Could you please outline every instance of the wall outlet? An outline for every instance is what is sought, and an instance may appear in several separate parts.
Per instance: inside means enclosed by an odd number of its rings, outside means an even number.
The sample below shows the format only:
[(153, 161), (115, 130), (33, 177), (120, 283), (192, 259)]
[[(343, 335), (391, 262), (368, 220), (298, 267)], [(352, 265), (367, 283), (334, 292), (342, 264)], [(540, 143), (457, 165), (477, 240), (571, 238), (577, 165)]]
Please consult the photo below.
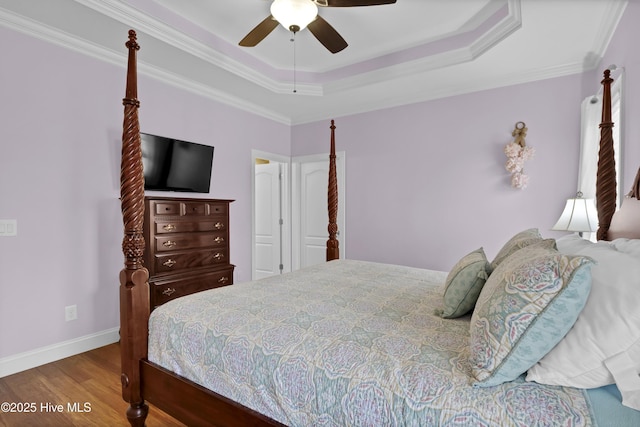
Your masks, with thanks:
[(66, 306), (65, 309), (65, 320), (68, 321), (76, 320), (77, 318), (77, 307), (76, 305), (72, 305), (70, 306)]

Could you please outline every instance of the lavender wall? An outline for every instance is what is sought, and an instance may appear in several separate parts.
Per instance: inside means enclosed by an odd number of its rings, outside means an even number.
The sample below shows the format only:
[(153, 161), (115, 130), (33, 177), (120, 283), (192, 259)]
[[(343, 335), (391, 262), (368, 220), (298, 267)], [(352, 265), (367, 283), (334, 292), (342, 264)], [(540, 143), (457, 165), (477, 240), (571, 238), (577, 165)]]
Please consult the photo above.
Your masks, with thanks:
[[(634, 119), (640, 112), (640, 53), (632, 41), (640, 38), (640, 29), (635, 23), (640, 16), (640, 4), (630, 2), (600, 66), (591, 72), (369, 113), (336, 118), (337, 149), (346, 151), (346, 213), (347, 257), (352, 258), (447, 270), (463, 255), (481, 246), (491, 259), (511, 235), (525, 228), (538, 227), (544, 236), (553, 237), (563, 234), (550, 230), (564, 207), (565, 200), (575, 194), (577, 183), (581, 99), (598, 91), (603, 70), (612, 62), (625, 68), (623, 143), (623, 188), (628, 192), (640, 162), (640, 131)], [(504, 169), (505, 156), (502, 151), (517, 121), (524, 121), (528, 127), (527, 143), (536, 149), (536, 157), (524, 166), (532, 181), (526, 190), (516, 190), (510, 187), (508, 174)], [(329, 139), (328, 122), (295, 126), (292, 131), (292, 154), (299, 155), (327, 152)]]
[[(580, 100), (598, 89), (600, 71), (477, 93), (349, 117), (336, 117), (338, 150), (347, 151), (347, 257), (447, 270), (463, 254), (483, 245), (491, 258), (509, 235), (528, 227), (539, 227), (547, 237), (566, 200), (576, 189)], [(125, 70), (0, 27), (0, 46), (5, 66), (0, 68), (2, 138), (0, 146), (0, 219), (18, 219), (18, 237), (0, 238), (0, 359), (118, 327), (117, 272), (122, 265), (119, 205), (118, 178)], [(140, 76), (141, 130), (216, 146), (211, 197), (237, 199), (232, 206), (232, 259), (237, 265), (237, 281), (250, 278), (250, 170), (251, 148), (288, 156), (327, 152), (329, 137), (328, 121), (290, 128)], [(629, 187), (640, 160), (640, 132), (632, 119), (640, 112), (640, 53), (632, 48), (639, 31), (634, 23), (640, 16), (640, 5), (630, 3), (603, 63), (626, 66), (625, 132), (625, 188)], [(529, 128), (527, 142), (537, 150), (536, 158), (525, 166), (532, 183), (523, 192), (510, 188), (502, 151), (516, 122), (524, 120)], [(79, 320), (64, 322), (64, 307), (77, 303)]]
[[(125, 69), (105, 63), (25, 35), (0, 27), (0, 46), (3, 56), (0, 78), (2, 138), (0, 142), (0, 218), (18, 220), (18, 236), (0, 238), (0, 358), (118, 327), (118, 272), (123, 266), (120, 231), (122, 226), (119, 208), (119, 168), (125, 82)], [(251, 148), (286, 155), (290, 152), (290, 127), (243, 112), (141, 76), (139, 86), (141, 130), (216, 146), (211, 197), (236, 199), (231, 208), (231, 258), (237, 265), (236, 280), (249, 280), (251, 276), (250, 223), (251, 219), (250, 180)], [(77, 304), (78, 320), (65, 323), (64, 306)]]
[[(544, 235), (552, 236), (550, 229), (561, 212), (567, 197), (575, 194), (579, 145), (579, 106), (582, 98), (580, 75), (487, 91), (336, 119), (337, 149), (346, 151), (346, 213), (347, 257), (447, 270), (464, 254), (482, 246), (491, 258), (509, 236), (525, 228), (538, 227)], [(510, 176), (504, 168), (506, 158), (502, 151), (505, 144), (512, 140), (511, 133), (517, 121), (524, 121), (529, 129), (527, 143), (536, 149), (535, 158), (524, 166), (532, 181), (526, 190), (517, 190), (510, 187)], [(328, 146), (328, 122), (293, 127), (293, 149), (294, 156), (326, 151)]]
[[(640, 162), (640, 131), (633, 118), (640, 113), (640, 54), (632, 42), (640, 37), (640, 29), (635, 23), (640, 15), (640, 4), (630, 2), (600, 66), (592, 72), (471, 94), (364, 114), (336, 118), (337, 149), (347, 151), (346, 257), (447, 270), (464, 254), (481, 246), (492, 258), (509, 236), (525, 228), (538, 227), (544, 236), (553, 237), (562, 234), (550, 230), (563, 208), (565, 199), (576, 194), (580, 125), (579, 107), (582, 99), (599, 91), (603, 71), (611, 62), (625, 68), (623, 142), (623, 189), (628, 192)], [(517, 121), (524, 121), (529, 128), (527, 142), (536, 149), (536, 157), (524, 167), (532, 182), (526, 190), (515, 190), (509, 186), (509, 176), (504, 169), (503, 145), (511, 140), (510, 132)], [(292, 131), (292, 154), (299, 155), (326, 152), (329, 138), (327, 122), (295, 126)]]

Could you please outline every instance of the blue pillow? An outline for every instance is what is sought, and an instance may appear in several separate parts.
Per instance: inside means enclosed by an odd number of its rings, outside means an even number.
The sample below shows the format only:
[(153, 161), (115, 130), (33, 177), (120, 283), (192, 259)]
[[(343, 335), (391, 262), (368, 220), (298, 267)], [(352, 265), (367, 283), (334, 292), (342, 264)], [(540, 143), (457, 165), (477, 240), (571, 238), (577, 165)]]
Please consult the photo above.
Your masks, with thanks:
[(516, 379), (550, 351), (566, 334), (576, 321), (587, 300), (591, 287), (591, 271), (592, 259), (584, 256), (565, 255), (550, 247), (547, 240), (518, 250), (504, 260), (491, 274), (481, 292), (471, 319), (470, 342), (470, 361), (476, 386), (492, 386)]

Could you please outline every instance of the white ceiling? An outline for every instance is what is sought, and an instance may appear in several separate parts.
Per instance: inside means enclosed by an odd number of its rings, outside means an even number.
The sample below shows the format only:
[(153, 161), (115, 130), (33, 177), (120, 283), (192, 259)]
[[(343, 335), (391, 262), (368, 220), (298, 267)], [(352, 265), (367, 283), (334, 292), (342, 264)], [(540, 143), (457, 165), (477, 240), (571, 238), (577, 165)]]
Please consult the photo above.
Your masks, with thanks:
[(243, 48), (236, 43), (269, 14), (269, 0), (0, 0), (0, 24), (123, 66), (127, 28), (136, 29), (141, 50), (138, 54), (139, 72), (234, 106), (286, 124), (302, 123), (581, 72), (592, 69), (600, 61), (626, 5), (627, 0), (399, 0), (393, 5), (345, 8), (320, 8), (319, 14), (338, 31), (350, 45), (340, 53), (330, 54), (306, 29), (297, 34), (292, 44), (291, 33), (280, 26), (254, 48)]

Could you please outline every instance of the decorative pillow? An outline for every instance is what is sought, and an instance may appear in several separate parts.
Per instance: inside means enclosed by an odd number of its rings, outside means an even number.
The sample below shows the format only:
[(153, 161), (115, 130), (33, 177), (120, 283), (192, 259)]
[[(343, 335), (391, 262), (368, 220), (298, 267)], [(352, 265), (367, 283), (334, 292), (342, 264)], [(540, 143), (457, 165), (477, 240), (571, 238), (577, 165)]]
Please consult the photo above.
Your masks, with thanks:
[(622, 202), (620, 209), (616, 211), (611, 219), (611, 222), (607, 232), (607, 236), (609, 240), (614, 240), (620, 238), (640, 239), (640, 201), (634, 198), (626, 197)]
[(480, 294), (471, 319), (470, 342), (470, 360), (476, 386), (493, 386), (515, 379), (524, 373), (558, 343), (574, 324), (588, 297), (591, 285), (590, 267), (593, 262), (589, 257), (564, 255), (549, 246), (548, 239), (515, 252), (501, 263), (491, 274)]
[(464, 315), (471, 311), (474, 307), (481, 290), (489, 276), (490, 270), (490, 265), (486, 258), (483, 248), (479, 248), (465, 256), (457, 262), (448, 275), (445, 282), (444, 299), (444, 310), (440, 315), (444, 318), (456, 318)]
[(491, 269), (495, 270), (500, 263), (510, 255), (516, 251), (537, 242), (541, 241), (542, 237), (537, 228), (532, 228), (518, 233), (509, 239), (500, 250), (494, 259), (491, 264)]
[(583, 256), (588, 256), (596, 261), (591, 271), (593, 283), (591, 293), (584, 308), (573, 327), (561, 342), (529, 370), (526, 380), (547, 384), (568, 386), (582, 388), (594, 388), (614, 383), (614, 375), (607, 366), (608, 361), (624, 356), (632, 362), (629, 367), (636, 373), (640, 372), (640, 261), (634, 254), (621, 252), (616, 246), (631, 249), (633, 242), (616, 241), (612, 242), (591, 243), (577, 253)]

